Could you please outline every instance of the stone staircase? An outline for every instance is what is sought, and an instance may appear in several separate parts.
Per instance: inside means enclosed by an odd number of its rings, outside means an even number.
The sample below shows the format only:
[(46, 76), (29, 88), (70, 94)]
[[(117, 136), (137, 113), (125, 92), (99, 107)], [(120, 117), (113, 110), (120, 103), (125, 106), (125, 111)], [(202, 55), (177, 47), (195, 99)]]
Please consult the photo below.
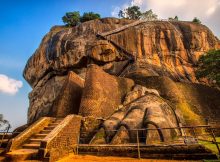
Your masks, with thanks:
[(36, 134), (31, 137), (22, 147), (22, 148), (27, 149), (34, 149), (38, 150), (40, 147), (41, 142), (56, 126), (64, 119), (55, 119), (52, 123), (47, 126), (43, 128), (43, 130)]
[(50, 132), (56, 128), (61, 122), (64, 119), (58, 118), (54, 118), (53, 120), (41, 128), (41, 130), (36, 133), (35, 133), (28, 138), (23, 144), (19, 146), (19, 148), (14, 150), (14, 149), (6, 154), (8, 160), (13, 161), (20, 161), (28, 159), (29, 160), (36, 160), (40, 157), (38, 155), (41, 144), (43, 140), (44, 139), (48, 136)]

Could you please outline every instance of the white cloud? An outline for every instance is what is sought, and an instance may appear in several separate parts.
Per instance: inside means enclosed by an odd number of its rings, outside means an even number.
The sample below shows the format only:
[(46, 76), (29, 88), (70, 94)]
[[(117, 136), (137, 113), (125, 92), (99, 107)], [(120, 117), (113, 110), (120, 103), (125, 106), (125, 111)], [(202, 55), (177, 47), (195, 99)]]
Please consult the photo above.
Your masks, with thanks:
[(21, 88), (23, 85), (22, 81), (16, 80), (8, 77), (8, 76), (1, 74), (0, 75), (0, 92), (12, 95), (14, 95), (18, 92), (19, 88)]
[[(187, 20), (191, 21), (194, 17), (198, 17), (202, 22), (204, 24), (211, 28), (214, 32), (216, 34), (220, 37), (220, 25), (219, 20), (220, 6), (220, 0), (191, 0), (193, 1), (185, 0), (130, 0), (130, 2), (118, 7), (122, 9), (126, 8), (123, 6), (129, 6), (136, 5), (140, 6), (141, 10), (145, 11), (146, 10), (152, 9), (161, 19), (166, 19), (169, 17), (173, 17), (177, 15), (181, 20)], [(118, 16), (116, 15), (111, 15), (114, 16)]]

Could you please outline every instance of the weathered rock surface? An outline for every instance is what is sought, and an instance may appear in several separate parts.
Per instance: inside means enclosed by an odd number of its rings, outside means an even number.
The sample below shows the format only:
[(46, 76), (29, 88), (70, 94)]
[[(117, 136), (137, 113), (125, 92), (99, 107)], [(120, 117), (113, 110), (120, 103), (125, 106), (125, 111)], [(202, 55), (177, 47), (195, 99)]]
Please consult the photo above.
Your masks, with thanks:
[(29, 95), (30, 101), (30, 106), (28, 112), (28, 123), (31, 123), (35, 121), (41, 117), (47, 116), (56, 117), (64, 117), (70, 114), (78, 114), (79, 110), (80, 101), (82, 94), (82, 90), (84, 86), (84, 80), (72, 72), (69, 72), (69, 74), (65, 76), (56, 76), (51, 79), (48, 80), (45, 84), (41, 85), (37, 85)]
[[(110, 143), (113, 138), (117, 140), (117, 135), (115, 130), (119, 130), (122, 126), (126, 128), (129, 133), (129, 137), (130, 141), (135, 143), (137, 139), (137, 131), (133, 131), (136, 129), (155, 128), (153, 129), (162, 128), (172, 128), (178, 126), (178, 120), (174, 110), (162, 99), (157, 95), (150, 93), (146, 93), (142, 95), (137, 96), (137, 89), (140, 91), (144, 89), (140, 86), (137, 87), (132, 91), (128, 94), (127, 98), (133, 94), (133, 100), (130, 100), (129, 104), (126, 104), (124, 108), (120, 109), (114, 113), (111, 117), (106, 120), (103, 125), (106, 131), (106, 141)], [(161, 137), (157, 138), (158, 137), (152, 138), (152, 134), (155, 134), (155, 132), (156, 131), (150, 131), (145, 135), (140, 136), (148, 138), (151, 137), (150, 140), (153, 141), (153, 140), (158, 141), (171, 139), (181, 132), (177, 132), (174, 130), (162, 130)], [(157, 130), (156, 134), (159, 134)]]
[(37, 85), (29, 95), (29, 101), (28, 118), (28, 123), (32, 123), (33, 122), (41, 117), (49, 115), (54, 102), (55, 102), (55, 100), (59, 95), (63, 86), (66, 77), (64, 76), (55, 76), (47, 81), (44, 85)]
[[(107, 38), (125, 49), (137, 58), (137, 71), (144, 69), (150, 75), (165, 75), (173, 78), (177, 80), (196, 81), (194, 74), (194, 66), (199, 56), (210, 49), (220, 48), (220, 42), (207, 27), (193, 23), (187, 22), (174, 22), (157, 21), (153, 22), (145, 22), (116, 33), (108, 35)], [(118, 55), (120, 55), (121, 51), (110, 43), (105, 41), (99, 41), (95, 34), (110, 31), (131, 23), (134, 21), (129, 20), (109, 18), (86, 22), (73, 28), (61, 27), (55, 27), (46, 35), (38, 49), (29, 60), (24, 71), (24, 77), (33, 87), (45, 76), (52, 71), (55, 73), (62, 73), (71, 69), (85, 68), (89, 57), (100, 63), (104, 63), (116, 60), (124, 59)], [(92, 49), (91, 48), (92, 43), (94, 45)]]
[(110, 116), (117, 108), (121, 103), (122, 105), (123, 100), (127, 93), (131, 90), (134, 85), (134, 82), (130, 79), (122, 78), (118, 78), (114, 76), (110, 75), (106, 73), (98, 66), (93, 64), (88, 67), (85, 82), (85, 88), (84, 88), (80, 107), (79, 114), (83, 116), (92, 116), (100, 118), (106, 118)]
[(220, 109), (220, 91), (214, 88), (204, 85), (192, 83), (175, 82), (168, 77), (154, 76), (149, 77), (137, 75), (133, 75), (131, 78), (137, 83), (148, 88), (156, 89), (159, 93), (161, 97), (173, 106), (180, 119), (181, 123), (185, 125), (202, 125), (206, 124), (207, 120), (211, 122), (219, 121)]
[[(95, 20), (83, 23), (75, 27), (55, 27), (45, 36), (36, 52), (32, 55), (28, 61), (23, 74), (25, 78), (34, 90), (29, 94), (30, 104), (28, 112), (28, 123), (31, 123), (43, 116), (64, 117), (69, 114), (78, 114), (84, 117), (82, 121), (81, 132), (82, 143), (111, 143), (113, 144), (129, 142), (136, 142), (137, 133), (132, 129), (151, 128), (156, 128), (156, 131), (152, 131), (146, 132), (144, 142), (151, 143), (149, 142), (168, 140), (180, 134), (179, 130), (160, 130), (157, 128), (167, 128), (179, 126), (179, 124), (186, 125), (196, 125), (207, 124), (207, 121), (213, 122), (220, 119), (220, 91), (205, 85), (201, 85), (195, 77), (194, 73), (199, 56), (212, 49), (220, 49), (220, 42), (206, 26), (188, 22), (174, 21), (170, 22), (166, 21), (160, 21), (140, 22), (135, 25), (130, 25), (135, 22), (130, 20), (111, 18), (104, 18), (106, 19)], [(109, 32), (106, 36), (102, 36), (104, 32)], [(119, 29), (116, 32), (110, 32), (115, 29)], [(122, 29), (125, 24), (128, 27)], [(103, 136), (99, 139), (100, 134)]]

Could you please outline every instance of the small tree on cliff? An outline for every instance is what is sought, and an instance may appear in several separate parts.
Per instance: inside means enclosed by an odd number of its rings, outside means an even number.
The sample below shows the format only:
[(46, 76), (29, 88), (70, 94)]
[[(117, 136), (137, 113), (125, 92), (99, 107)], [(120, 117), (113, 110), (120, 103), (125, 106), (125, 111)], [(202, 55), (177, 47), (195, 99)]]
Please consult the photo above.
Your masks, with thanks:
[(68, 12), (65, 14), (66, 15), (62, 17), (62, 19), (65, 25), (66, 24), (68, 26), (75, 26), (80, 23), (80, 15), (79, 11), (74, 11), (76, 12)]
[(141, 18), (142, 14), (140, 10), (140, 7), (136, 6), (133, 6), (129, 7), (123, 10), (120, 10), (118, 16), (121, 18), (125, 18), (130, 19), (137, 20)]
[(136, 6), (133, 6), (129, 7), (123, 10), (120, 10), (118, 14), (119, 18), (124, 18), (128, 19), (139, 20), (139, 19), (151, 21), (153, 20), (157, 20), (158, 18), (158, 16), (154, 13), (153, 12), (151, 9), (142, 13), (140, 10), (140, 7)]
[(97, 19), (99, 19), (101, 16), (99, 14), (91, 12), (86, 13), (85, 12), (81, 18), (79, 11), (75, 11), (73, 12), (68, 12), (65, 14), (66, 15), (62, 17), (62, 19), (65, 25), (66, 24), (68, 26), (75, 26), (81, 23), (92, 20)]
[(196, 76), (198, 79), (201, 78), (207, 78), (213, 83), (219, 87), (220, 87), (220, 50), (214, 50), (207, 52), (207, 54), (203, 55), (199, 58), (198, 64), (198, 68), (196, 72)]
[(154, 13), (153, 13), (152, 9), (151, 9), (143, 13), (142, 14), (141, 19), (151, 21), (158, 20), (158, 15), (157, 15)]
[(91, 12), (87, 12), (89, 13), (84, 13), (80, 20), (82, 22), (84, 22), (96, 19), (100, 19), (101, 18), (100, 14)]
[(196, 17), (191, 21), (195, 23), (201, 24), (201, 21)]

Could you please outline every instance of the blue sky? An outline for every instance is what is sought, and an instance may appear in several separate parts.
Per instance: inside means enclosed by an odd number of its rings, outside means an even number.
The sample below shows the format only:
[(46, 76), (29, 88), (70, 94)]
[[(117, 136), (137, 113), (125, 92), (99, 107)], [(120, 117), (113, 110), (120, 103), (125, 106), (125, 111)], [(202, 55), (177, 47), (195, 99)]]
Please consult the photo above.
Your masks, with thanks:
[[(158, 14), (160, 18), (165, 18), (177, 15), (182, 19), (186, 19), (190, 20), (196, 16), (198, 17), (215, 32), (216, 36), (220, 36), (220, 24), (218, 19), (219, 13), (220, 0), (195, 0), (190, 2), (186, 0), (119, 0), (73, 0), (0, 0), (0, 73), (5, 81), (9, 81), (16, 87), (12, 87), (11, 93), (5, 92), (3, 85), (0, 81), (0, 113), (4, 114), (5, 119), (9, 120), (14, 128), (23, 124), (26, 123), (27, 118), (28, 100), (28, 94), (31, 90), (31, 88), (23, 78), (22, 73), (27, 60), (37, 48), (43, 37), (50, 29), (53, 25), (63, 25), (61, 18), (68, 11), (80, 11), (81, 13), (91, 11), (99, 13), (104, 17), (117, 16), (118, 10), (133, 4), (140, 6), (143, 11), (152, 8)], [(202, 8), (201, 12), (198, 8)], [(21, 88), (21, 81), (23, 86)], [(3, 89), (1, 92), (1, 86)]]

